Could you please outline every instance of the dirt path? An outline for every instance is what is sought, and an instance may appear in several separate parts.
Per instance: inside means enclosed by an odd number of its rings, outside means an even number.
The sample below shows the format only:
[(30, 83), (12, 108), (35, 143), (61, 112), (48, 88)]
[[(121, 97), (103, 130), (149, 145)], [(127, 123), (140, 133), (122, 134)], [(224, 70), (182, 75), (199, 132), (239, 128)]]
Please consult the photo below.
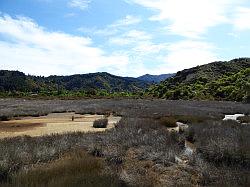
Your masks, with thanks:
[[(104, 131), (107, 129), (113, 128), (116, 123), (121, 119), (121, 117), (109, 116), (108, 119), (108, 124), (107, 128), (92, 128), (94, 120), (105, 118), (103, 115), (83, 115), (72, 113), (53, 113), (46, 116), (38, 117), (26, 117), (19, 119), (2, 122), (0, 122), (0, 138), (14, 137), (26, 135), (34, 137), (39, 136), (47, 135), (55, 133), (63, 134), (69, 132), (99, 132)], [(74, 116), (74, 121), (72, 121), (72, 116)]]

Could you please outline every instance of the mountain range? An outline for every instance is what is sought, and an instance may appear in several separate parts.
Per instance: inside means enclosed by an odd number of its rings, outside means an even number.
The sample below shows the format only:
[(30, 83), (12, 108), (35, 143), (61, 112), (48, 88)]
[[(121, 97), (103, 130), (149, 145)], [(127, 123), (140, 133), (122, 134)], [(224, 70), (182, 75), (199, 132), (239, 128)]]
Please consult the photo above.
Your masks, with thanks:
[(19, 71), (0, 70), (0, 95), (25, 93), (33, 93), (49, 95), (66, 95), (70, 92), (81, 96), (86, 95), (88, 96), (93, 95), (108, 95), (114, 93), (127, 93), (128, 97), (132, 93), (152, 97), (170, 99), (184, 99), (188, 100), (192, 99), (219, 100), (246, 101), (248, 102), (250, 97), (250, 58), (240, 58), (229, 61), (220, 61), (198, 66), (180, 71), (175, 74), (151, 75), (147, 74), (137, 78), (117, 76), (104, 72), (85, 74), (79, 74), (67, 76), (51, 76), (47, 77), (26, 75)]
[(74, 92), (78, 91), (91, 92), (99, 91), (103, 90), (109, 93), (112, 92), (139, 92), (144, 90), (150, 86), (149, 82), (142, 81), (138, 79), (129, 77), (121, 77), (109, 74), (105, 72), (85, 74), (80, 74), (68, 76), (52, 76), (46, 77), (26, 75), (22, 72), (16, 71), (0, 70), (0, 92), (11, 92), (15, 91), (40, 93), (41, 92), (51, 92), (60, 90), (61, 91), (70, 91)]
[(137, 79), (151, 83), (160, 83), (162, 81), (166, 80), (166, 79), (174, 76), (176, 74), (168, 74), (154, 75), (146, 74), (144, 75), (137, 78)]

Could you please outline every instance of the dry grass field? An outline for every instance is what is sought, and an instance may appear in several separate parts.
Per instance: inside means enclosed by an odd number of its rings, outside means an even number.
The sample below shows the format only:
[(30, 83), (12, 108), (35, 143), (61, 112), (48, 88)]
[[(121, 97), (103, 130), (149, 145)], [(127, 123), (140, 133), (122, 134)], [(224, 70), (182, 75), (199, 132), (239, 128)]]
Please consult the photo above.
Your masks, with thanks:
[[(50, 186), (166, 186), (250, 186), (250, 145), (249, 104), (230, 102), (202, 101), (179, 101), (131, 99), (104, 99), (72, 100), (35, 100), (13, 99), (1, 99), (0, 104), (0, 131), (2, 131), (2, 138), (0, 138), (0, 186), (8, 187), (25, 186), (36, 187)], [(93, 121), (102, 118), (110, 113), (108, 129), (96, 129), (92, 127)], [(177, 121), (188, 124), (188, 128), (179, 132), (167, 130)], [(230, 120), (222, 121), (225, 116), (237, 113), (245, 114), (246, 116), (238, 122)], [(192, 151), (186, 149), (192, 145)], [(74, 114), (74, 121), (71, 120)]]

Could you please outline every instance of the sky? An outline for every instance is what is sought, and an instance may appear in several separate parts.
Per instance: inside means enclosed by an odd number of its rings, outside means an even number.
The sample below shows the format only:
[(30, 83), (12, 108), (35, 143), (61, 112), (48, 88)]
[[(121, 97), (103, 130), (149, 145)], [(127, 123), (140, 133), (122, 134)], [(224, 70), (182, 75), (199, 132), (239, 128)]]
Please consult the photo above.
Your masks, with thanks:
[(173, 73), (185, 69), (215, 61), (223, 61), (241, 57), (250, 57), (250, 0), (0, 0), (0, 69), (21, 71), (27, 74), (47, 76), (52, 75), (67, 75), (100, 72), (108, 72), (115, 75), (136, 77), (145, 74), (158, 74)]

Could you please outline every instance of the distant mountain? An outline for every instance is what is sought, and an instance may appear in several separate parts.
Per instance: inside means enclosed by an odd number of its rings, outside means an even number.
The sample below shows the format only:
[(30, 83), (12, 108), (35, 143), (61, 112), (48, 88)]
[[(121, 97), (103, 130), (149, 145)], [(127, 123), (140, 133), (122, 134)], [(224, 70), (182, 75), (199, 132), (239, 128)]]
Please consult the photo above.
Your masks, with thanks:
[(144, 90), (149, 87), (150, 84), (144, 81), (135, 78), (115, 76), (105, 72), (99, 73), (82, 74), (67, 76), (52, 76), (46, 77), (25, 75), (24, 73), (17, 71), (0, 70), (0, 92), (12, 91), (29, 92), (41, 92), (48, 91), (50, 92), (59, 90), (70, 91), (92, 91), (103, 90), (109, 92), (136, 92)]
[(146, 95), (169, 99), (202, 99), (231, 100), (238, 101), (249, 100), (250, 84), (250, 58), (240, 58), (225, 62), (215, 62), (208, 64), (192, 68), (177, 72), (175, 76), (164, 81), (157, 85), (151, 87), (147, 90)]
[(154, 75), (146, 74), (144, 75), (137, 78), (137, 79), (148, 82), (153, 83), (160, 83), (162, 81), (166, 80), (166, 79), (174, 76), (176, 74), (168, 74)]

